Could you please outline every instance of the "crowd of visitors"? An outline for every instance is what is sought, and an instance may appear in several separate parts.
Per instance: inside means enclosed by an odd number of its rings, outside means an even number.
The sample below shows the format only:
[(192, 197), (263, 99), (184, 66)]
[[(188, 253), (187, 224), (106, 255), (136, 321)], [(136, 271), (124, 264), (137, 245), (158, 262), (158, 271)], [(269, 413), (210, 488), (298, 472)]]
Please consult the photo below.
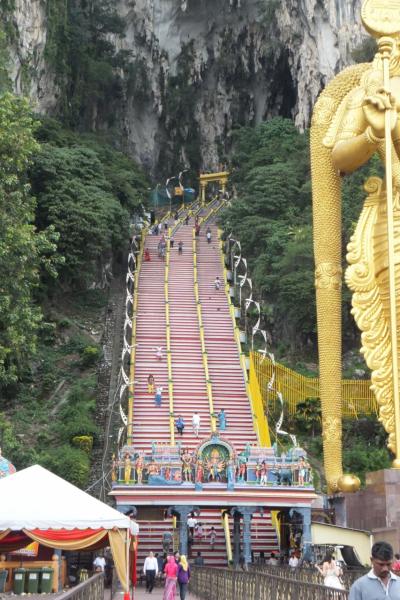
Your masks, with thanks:
[[(163, 600), (175, 600), (177, 590), (179, 589), (180, 600), (185, 600), (190, 576), (190, 567), (186, 556), (178, 552), (172, 553), (166, 550), (163, 557), (150, 551), (144, 562), (143, 571), (146, 581), (146, 592), (152, 593), (157, 578), (160, 580), (165, 579), (164, 586)], [(165, 538), (163, 538), (163, 547), (164, 543)]]

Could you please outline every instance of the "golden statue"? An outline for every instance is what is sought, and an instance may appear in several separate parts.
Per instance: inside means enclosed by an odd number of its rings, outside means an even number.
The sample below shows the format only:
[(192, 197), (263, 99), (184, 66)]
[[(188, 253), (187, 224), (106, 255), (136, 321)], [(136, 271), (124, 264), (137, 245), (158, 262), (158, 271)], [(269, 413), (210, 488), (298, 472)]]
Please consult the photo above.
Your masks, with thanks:
[(311, 165), (312, 171), (315, 271), (324, 457), (325, 469), (329, 490), (354, 491), (359, 485), (356, 477), (342, 474), (341, 375), (341, 226), (340, 183), (341, 175), (355, 171), (377, 152), (385, 165), (387, 185), (377, 178), (372, 178), (366, 183), (367, 197), (356, 231), (350, 240), (346, 281), (353, 293), (353, 314), (362, 333), (362, 352), (372, 373), (372, 384), (380, 409), (379, 417), (389, 435), (388, 447), (396, 454), (395, 467), (400, 465), (400, 435), (395, 435), (399, 423), (399, 410), (397, 325), (400, 321), (400, 206), (400, 4), (398, 0), (365, 0), (362, 9), (362, 18), (365, 28), (378, 39), (379, 51), (372, 62), (349, 67), (333, 79), (320, 96), (314, 110), (311, 131)]

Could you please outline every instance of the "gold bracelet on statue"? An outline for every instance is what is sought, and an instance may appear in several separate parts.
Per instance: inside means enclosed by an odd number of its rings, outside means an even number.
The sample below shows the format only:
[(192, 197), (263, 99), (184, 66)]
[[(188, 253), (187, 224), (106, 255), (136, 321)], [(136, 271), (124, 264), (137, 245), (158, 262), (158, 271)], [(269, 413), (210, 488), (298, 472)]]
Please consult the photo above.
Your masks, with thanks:
[(368, 126), (364, 133), (364, 135), (368, 143), (372, 145), (377, 145), (383, 142), (385, 138), (381, 138), (376, 136), (373, 132), (371, 126)]

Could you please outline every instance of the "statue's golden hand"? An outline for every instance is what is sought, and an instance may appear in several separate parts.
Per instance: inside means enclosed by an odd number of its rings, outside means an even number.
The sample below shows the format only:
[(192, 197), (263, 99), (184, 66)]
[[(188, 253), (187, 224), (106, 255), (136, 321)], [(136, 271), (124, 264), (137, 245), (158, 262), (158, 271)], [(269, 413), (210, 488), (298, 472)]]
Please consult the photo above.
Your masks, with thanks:
[(391, 132), (394, 129), (397, 121), (397, 113), (395, 108), (396, 104), (394, 96), (382, 87), (373, 94), (366, 97), (363, 102), (363, 109), (364, 115), (368, 123), (372, 130), (373, 135), (379, 138), (383, 138), (385, 134), (385, 114), (386, 110), (390, 110), (390, 116)]

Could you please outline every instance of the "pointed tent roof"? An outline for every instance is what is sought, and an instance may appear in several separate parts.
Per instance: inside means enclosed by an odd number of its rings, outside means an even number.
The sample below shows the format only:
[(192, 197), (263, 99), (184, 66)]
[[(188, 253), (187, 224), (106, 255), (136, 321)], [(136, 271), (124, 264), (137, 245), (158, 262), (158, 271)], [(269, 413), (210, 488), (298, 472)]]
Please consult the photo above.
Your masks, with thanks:
[(100, 501), (49, 471), (38, 465), (34, 465), (0, 480), (0, 530), (43, 529), (111, 529), (115, 527), (126, 529), (130, 527), (130, 519), (116, 510)]

